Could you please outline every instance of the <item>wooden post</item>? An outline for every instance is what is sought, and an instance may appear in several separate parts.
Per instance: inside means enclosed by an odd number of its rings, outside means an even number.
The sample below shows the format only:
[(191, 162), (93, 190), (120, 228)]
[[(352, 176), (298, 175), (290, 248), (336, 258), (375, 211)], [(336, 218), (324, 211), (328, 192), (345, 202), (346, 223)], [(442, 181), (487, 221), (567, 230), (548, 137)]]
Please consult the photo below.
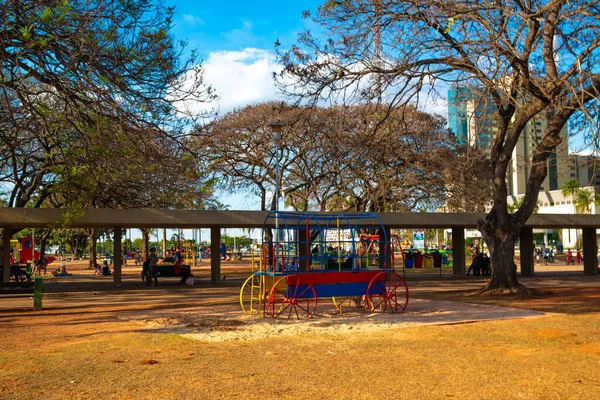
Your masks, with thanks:
[(211, 284), (218, 284), (220, 281), (220, 275), (221, 257), (220, 252), (221, 234), (220, 227), (212, 227), (211, 230)]
[(534, 249), (533, 242), (533, 228), (522, 228), (520, 234), (520, 258), (521, 276), (534, 276), (534, 258), (533, 253)]
[(465, 276), (465, 244), (464, 227), (452, 227), (452, 245), (453, 267), (453, 275), (458, 276)]
[(596, 238), (596, 228), (582, 228), (583, 234), (583, 239), (584, 275), (598, 275), (598, 262), (597, 260), (598, 250)]
[(2, 239), (3, 247), (2, 258), (1, 262), (3, 267), (3, 272), (1, 278), (3, 282), (9, 282), (10, 272), (10, 245), (11, 235), (10, 231), (11, 231), (10, 227), (4, 227), (2, 233), (3, 241)]
[(114, 284), (117, 286), (121, 286), (122, 278), (122, 248), (121, 227), (114, 227), (114, 236), (113, 263), (113, 274)]

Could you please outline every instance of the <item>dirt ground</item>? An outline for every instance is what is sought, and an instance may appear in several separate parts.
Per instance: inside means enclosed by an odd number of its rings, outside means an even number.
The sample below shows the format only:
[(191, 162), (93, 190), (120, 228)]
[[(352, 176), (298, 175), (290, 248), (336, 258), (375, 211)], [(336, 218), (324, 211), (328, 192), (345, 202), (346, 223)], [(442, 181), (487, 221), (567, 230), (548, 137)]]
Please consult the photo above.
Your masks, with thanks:
[[(20, 307), (0, 310), (0, 336), (4, 338), (0, 351), (0, 399), (192, 399), (221, 398), (278, 399), (283, 398), (306, 399), (326, 398), (349, 399), (380, 397), (400, 398), (553, 399), (592, 399), (600, 393), (600, 289), (586, 280), (574, 280), (559, 287), (545, 287), (539, 297), (524, 299), (517, 297), (472, 297), (467, 290), (434, 291), (416, 289), (405, 314), (372, 314), (360, 309), (347, 310), (340, 316), (329, 300), (319, 302), (317, 317), (306, 320), (275, 320), (244, 316), (237, 303), (237, 286), (179, 288), (168, 285), (150, 292), (56, 294), (45, 301), (46, 309), (36, 312)], [(72, 265), (72, 280), (87, 279), (88, 270)], [(247, 275), (247, 265), (224, 270), (233, 277)], [(0, 302), (21, 301), (17, 296), (3, 296)], [(135, 280), (135, 267), (124, 267), (124, 271)]]

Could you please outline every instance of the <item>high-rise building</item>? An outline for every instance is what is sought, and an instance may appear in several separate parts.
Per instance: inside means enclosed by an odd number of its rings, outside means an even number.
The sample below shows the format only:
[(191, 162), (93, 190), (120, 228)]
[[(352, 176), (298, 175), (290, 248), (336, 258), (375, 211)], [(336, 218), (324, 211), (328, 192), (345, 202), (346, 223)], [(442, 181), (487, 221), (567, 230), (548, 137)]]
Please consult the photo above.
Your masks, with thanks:
[[(547, 128), (548, 120), (543, 112), (528, 122), (523, 133), (519, 138), (515, 147), (511, 161), (511, 167), (510, 172), (507, 176), (508, 190), (508, 194), (514, 196), (524, 195), (534, 150), (542, 139), (544, 133)], [(571, 179), (572, 168), (572, 164), (569, 159), (568, 148), (568, 132), (566, 124), (560, 132), (562, 141), (552, 153), (547, 161), (547, 175), (540, 188), (540, 192), (561, 190), (565, 181)]]
[[(479, 147), (489, 152), (498, 131), (495, 115), (496, 108), (488, 97), (470, 88), (457, 87), (449, 90), (448, 95), (448, 115), (449, 127), (456, 137), (459, 144)], [(524, 195), (534, 150), (541, 139), (548, 123), (546, 116), (542, 112), (527, 124), (524, 134), (520, 136), (513, 152), (509, 173), (507, 174), (508, 194), (512, 196)], [(568, 152), (568, 131), (566, 125), (561, 132), (562, 142), (551, 155), (547, 162), (548, 174), (539, 191), (548, 191), (559, 190), (565, 181), (571, 179), (572, 170)]]
[(448, 117), (449, 127), (455, 135), (460, 145), (476, 146), (485, 149), (489, 149), (494, 140), (497, 129), (497, 125), (494, 118), (496, 109), (490, 100), (476, 93), (470, 88), (465, 88), (457, 87), (449, 90), (448, 95)]

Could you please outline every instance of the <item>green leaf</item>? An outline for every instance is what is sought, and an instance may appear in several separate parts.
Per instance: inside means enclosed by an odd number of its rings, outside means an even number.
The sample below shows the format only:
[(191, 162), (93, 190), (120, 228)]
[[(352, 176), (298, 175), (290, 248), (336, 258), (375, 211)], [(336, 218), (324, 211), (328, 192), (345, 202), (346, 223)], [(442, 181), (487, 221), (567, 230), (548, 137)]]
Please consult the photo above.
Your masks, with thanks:
[(51, 16), (51, 9), (48, 7), (46, 7), (43, 12), (41, 17), (41, 21), (44, 23), (46, 23), (50, 20)]

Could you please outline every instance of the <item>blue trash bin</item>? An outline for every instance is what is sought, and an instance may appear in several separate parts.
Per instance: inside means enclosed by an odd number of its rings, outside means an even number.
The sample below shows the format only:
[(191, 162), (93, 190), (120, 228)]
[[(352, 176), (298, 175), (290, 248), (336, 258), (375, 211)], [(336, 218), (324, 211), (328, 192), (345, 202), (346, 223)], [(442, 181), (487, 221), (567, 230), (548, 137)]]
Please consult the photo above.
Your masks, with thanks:
[(414, 264), (414, 257), (411, 251), (405, 251), (404, 254), (405, 264), (405, 268), (413, 268)]

